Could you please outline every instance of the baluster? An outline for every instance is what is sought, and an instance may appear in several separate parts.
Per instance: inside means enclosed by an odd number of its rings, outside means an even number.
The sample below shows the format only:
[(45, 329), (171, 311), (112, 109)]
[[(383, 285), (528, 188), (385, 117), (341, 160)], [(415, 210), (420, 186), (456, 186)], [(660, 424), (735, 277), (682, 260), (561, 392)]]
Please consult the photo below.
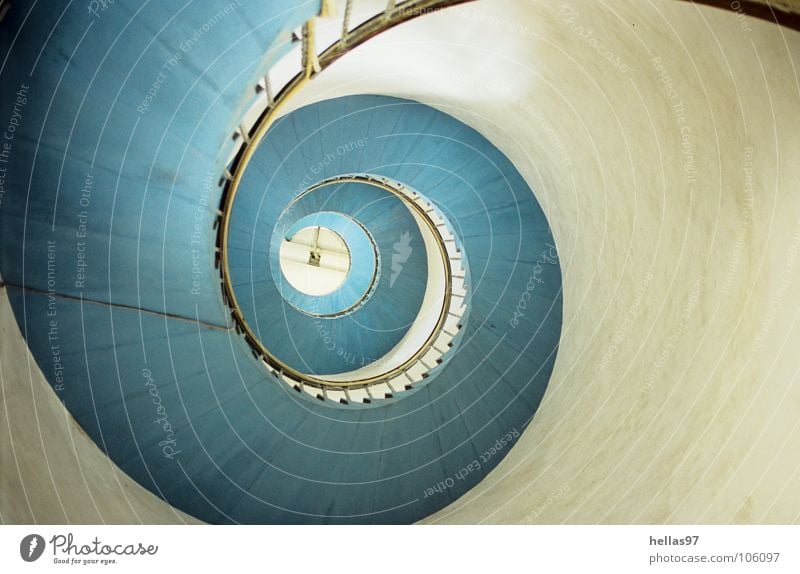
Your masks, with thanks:
[(345, 7), (343, 19), (342, 24), (342, 30), (341, 41), (346, 44), (346, 39), (349, 33), (349, 27), (350, 19), (352, 11), (352, 7), (354, 0), (347, 0)]

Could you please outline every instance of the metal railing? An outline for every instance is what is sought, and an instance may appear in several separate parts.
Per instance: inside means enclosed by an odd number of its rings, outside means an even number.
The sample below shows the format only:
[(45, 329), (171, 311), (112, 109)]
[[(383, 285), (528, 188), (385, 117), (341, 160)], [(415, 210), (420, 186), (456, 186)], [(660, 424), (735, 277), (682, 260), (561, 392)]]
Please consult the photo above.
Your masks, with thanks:
[[(388, 368), (378, 375), (367, 378), (354, 378), (350, 380), (343, 380), (349, 373), (333, 375), (329, 378), (319, 377), (324, 380), (324, 385), (316, 385), (305, 380), (299, 381), (297, 374), (285, 382), (297, 390), (319, 398), (345, 403), (356, 402), (371, 402), (375, 399), (391, 398), (399, 392), (409, 390), (429, 376), (430, 371), (442, 363), (461, 327), (461, 321), (466, 310), (467, 289), (466, 280), (467, 271), (453, 231), (442, 213), (430, 202), (418, 193), (398, 182), (394, 182), (385, 177), (358, 174), (338, 176), (324, 180), (311, 187), (309, 191), (329, 185), (355, 182), (376, 186), (400, 198), (424, 225), (429, 236), (434, 240), (442, 267), (443, 290), (435, 324), (426, 330), (425, 340), (412, 353), (398, 352), (401, 356), (408, 353), (399, 366)], [(419, 327), (416, 320), (408, 331)], [(309, 375), (303, 375), (302, 379), (309, 379)]]
[[(220, 182), (224, 186), (219, 215), (217, 222), (217, 265), (221, 274), (222, 292), (237, 331), (242, 334), (254, 352), (279, 379), (301, 390), (308, 386), (320, 389), (325, 400), (328, 391), (365, 388), (403, 376), (406, 371), (430, 351), (438, 333), (444, 329), (449, 314), (459, 316), (450, 311), (452, 277), (449, 268), (449, 251), (457, 252), (454, 238), (442, 241), (441, 248), (447, 267), (447, 295), (436, 328), (417, 353), (400, 367), (367, 378), (345, 382), (327, 380), (323, 377), (305, 374), (287, 365), (272, 354), (257, 337), (243, 315), (231, 281), (228, 254), (229, 231), (234, 201), (246, 169), (260, 143), (289, 100), (320, 73), (349, 51), (390, 28), (425, 14), (447, 7), (467, 2), (472, 0), (426, 0), (388, 1), (385, 9), (351, 30), (350, 21), (355, 0), (348, 0), (345, 5), (340, 38), (318, 54), (315, 45), (315, 18), (302, 25), (298, 39), (301, 43), (301, 69), (276, 91), (269, 72), (254, 90), (262, 97), (251, 109), (249, 115), (257, 111), (257, 118), (253, 122), (243, 121), (232, 136), (235, 143)], [(411, 209), (417, 210), (425, 221), (430, 221), (429, 214), (414, 200), (407, 202)], [(394, 193), (395, 189), (380, 182), (372, 182)], [(328, 13), (328, 2), (323, 1), (323, 14)], [(434, 223), (433, 231), (438, 233)], [(390, 396), (394, 393), (383, 393)]]

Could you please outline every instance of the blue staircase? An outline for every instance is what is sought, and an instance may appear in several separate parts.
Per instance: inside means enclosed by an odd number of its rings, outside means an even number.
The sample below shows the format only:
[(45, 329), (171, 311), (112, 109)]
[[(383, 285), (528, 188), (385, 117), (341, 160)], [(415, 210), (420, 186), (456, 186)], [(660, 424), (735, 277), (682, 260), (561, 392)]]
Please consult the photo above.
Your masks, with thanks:
[[(243, 304), (265, 343), (299, 367), (321, 373), (354, 368), (341, 356), (320, 350), (319, 326), (282, 298), (270, 266), (270, 241), (287, 204), (314, 182), (340, 174), (367, 173), (400, 181), (424, 194), (448, 219), (469, 263), (470, 309), (449, 360), (432, 371), (427, 383), (380, 404), (338, 406), (317, 400), (278, 382), (231, 324), (215, 267), (216, 213), (222, 193), (218, 183), (231, 145), (229, 140), (260, 76), (288, 47), (289, 32), (319, 11), (319, 3), (264, 1), (237, 4), (187, 50), (180, 46), (229, 3), (114, 3), (97, 18), (87, 18), (84, 7), (55, 1), (34, 6), (23, 34), (13, 37), (32, 2), (16, 2), (3, 24), (0, 45), (12, 55), (0, 72), (0, 117), (9, 117), (19, 85), (30, 86), (21, 124), (15, 135), (0, 214), (0, 269), (19, 325), (37, 362), (70, 413), (108, 456), (135, 480), (174, 506), (211, 523), (412, 523), (444, 507), (472, 488), (507, 454), (537, 410), (552, 371), (561, 330), (561, 272), (548, 222), (529, 187), (508, 159), (479, 133), (448, 115), (416, 102), (368, 94), (329, 100), (290, 113), (274, 125), (245, 173), (231, 220), (232, 269)], [(397, 234), (413, 228), (406, 212), (375, 193), (355, 186), (297, 210), (298, 217), (322, 208), (356, 217), (376, 239), (382, 255), (380, 284), (363, 308), (334, 321), (320, 319), (349, 352), (380, 353), (398, 341), (418, 307), (426, 273), (421, 249), (389, 290), (392, 246)], [(157, 86), (158, 71), (178, 53), (180, 58)]]

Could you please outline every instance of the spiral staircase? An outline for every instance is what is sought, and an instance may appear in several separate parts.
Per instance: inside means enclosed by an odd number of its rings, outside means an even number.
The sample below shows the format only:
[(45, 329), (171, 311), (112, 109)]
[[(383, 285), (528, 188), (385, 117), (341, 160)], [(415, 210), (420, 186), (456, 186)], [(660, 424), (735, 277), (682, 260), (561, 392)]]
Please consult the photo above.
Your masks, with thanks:
[[(584, 496), (604, 486), (605, 462), (589, 472), (585, 468), (625, 425), (631, 409), (610, 418), (621, 426), (593, 427), (595, 410), (607, 405), (627, 371), (602, 383), (637, 321), (645, 314), (643, 301), (674, 277), (653, 266), (656, 255), (592, 221), (587, 240), (578, 206), (617, 211), (603, 224), (636, 231), (643, 223), (625, 209), (639, 196), (609, 187), (626, 181), (638, 141), (623, 140), (629, 156), (607, 154), (587, 119), (614, 139), (620, 114), (579, 119), (589, 137), (566, 147), (546, 116), (508, 95), (506, 105), (496, 91), (515, 84), (459, 85), (458, 66), (491, 76), (485, 47), (467, 32), (494, 26), (487, 38), (500, 61), (513, 19), (489, 20), (475, 15), (543, 11), (541, 31), (514, 32), (539, 52), (509, 52), (527, 66), (556, 46), (543, 39), (557, 22), (571, 26), (567, 42), (593, 64), (606, 57), (575, 29), (575, 13), (603, 12), (599, 6), (519, 7), (507, 2), (448, 0), (293, 2), (235, 0), (214, 5), (158, 3), (89, 3), (89, 15), (64, 1), (56, 7), (14, 1), (0, 23), (4, 48), (0, 118), (19, 117), (0, 206), (2, 285), (27, 348), (50, 388), (47, 395), (98, 448), (112, 489), (132, 492), (126, 503), (139, 520), (227, 523), (409, 523), (427, 519), (481, 520), (505, 507), (514, 521), (536, 521), (547, 511), (571, 521)], [(771, 11), (748, 2), (747, 24), (781, 29), (789, 53), (800, 45), (791, 7)], [(717, 23), (736, 24), (737, 13), (665, 0), (656, 3), (689, 27), (692, 9)], [(548, 472), (554, 475), (516, 512), (501, 485), (510, 476), (517, 496)], [(549, 111), (569, 106), (547, 82), (560, 77), (542, 63), (538, 75)], [(404, 74), (428, 52), (440, 54), (439, 71), (429, 79)], [(648, 133), (666, 111), (637, 115), (623, 133)], [(626, 410), (655, 392), (645, 363), (636, 373), (651, 386), (620, 398)], [(561, 425), (580, 425), (583, 449), (556, 440)], [(659, 188), (669, 170), (661, 163), (662, 179), (634, 171), (635, 186)], [(653, 16), (638, 4), (624, 4), (631, 28)], [(514, 115), (539, 129), (534, 139), (514, 132)], [(792, 89), (774, 94), (779, 110), (798, 100)], [(636, 94), (637, 86), (617, 79), (610, 88)], [(12, 446), (13, 463), (20, 477), (22, 452)], [(723, 272), (703, 270), (699, 287)], [(668, 208), (647, 203), (646, 218)], [(654, 337), (649, 357), (661, 351), (662, 339)], [(634, 364), (635, 349), (623, 353), (625, 365)], [(47, 464), (53, 485), (61, 471)], [(612, 38), (613, 22), (597, 33)], [(566, 150), (588, 161), (576, 166)], [(660, 74), (654, 92), (669, 83)], [(576, 456), (557, 466), (565, 451)], [(567, 132), (577, 113), (560, 125)], [(609, 511), (587, 515), (604, 521)], [(598, 173), (596, 157), (608, 161)]]

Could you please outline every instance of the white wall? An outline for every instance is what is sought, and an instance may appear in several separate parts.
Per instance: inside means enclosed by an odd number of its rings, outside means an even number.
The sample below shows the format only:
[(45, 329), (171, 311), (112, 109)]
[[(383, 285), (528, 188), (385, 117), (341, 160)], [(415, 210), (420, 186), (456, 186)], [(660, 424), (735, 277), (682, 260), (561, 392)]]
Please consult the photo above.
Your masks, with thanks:
[[(408, 97), (431, 103), (476, 127), (511, 158), (535, 190), (553, 225), (564, 271), (565, 319), (560, 351), (550, 388), (532, 425), (497, 469), (473, 491), (432, 518), (430, 522), (800, 522), (800, 387), (797, 383), (800, 299), (800, 160), (800, 34), (730, 12), (670, 0), (613, 2), (488, 0), (424, 17), (385, 34), (334, 64), (296, 104), (349, 93), (371, 92)], [(672, 103), (683, 103), (683, 121), (671, 107), (660, 73), (670, 76), (675, 92)], [(694, 182), (688, 181), (681, 129), (694, 153)]]

